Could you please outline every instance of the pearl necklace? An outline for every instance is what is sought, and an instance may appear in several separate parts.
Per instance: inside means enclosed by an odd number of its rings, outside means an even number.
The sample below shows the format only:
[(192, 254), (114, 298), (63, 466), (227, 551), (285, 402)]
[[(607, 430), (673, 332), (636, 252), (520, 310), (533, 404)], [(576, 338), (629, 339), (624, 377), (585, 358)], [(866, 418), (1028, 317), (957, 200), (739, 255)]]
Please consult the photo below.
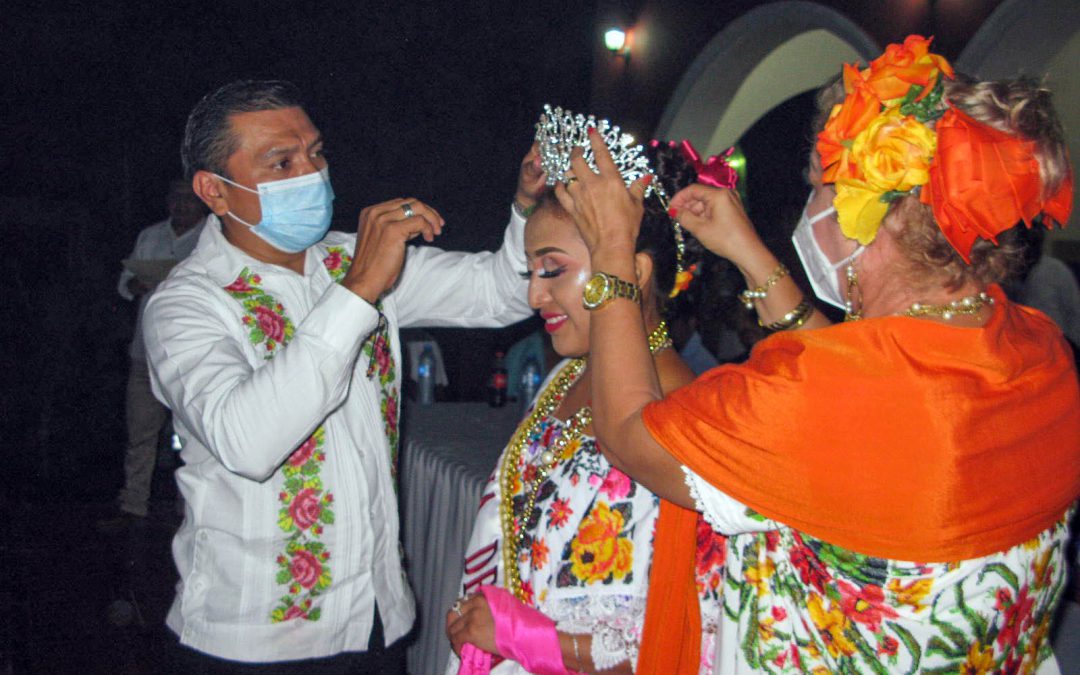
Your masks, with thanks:
[[(523, 602), (528, 602), (522, 587), (518, 562), (520, 546), (525, 536), (541, 485), (561, 460), (569, 459), (565, 454), (568, 446), (583, 435), (584, 429), (592, 422), (592, 410), (585, 405), (568, 419), (563, 431), (550, 447), (541, 452), (540, 463), (536, 468), (536, 476), (525, 491), (525, 508), (520, 514), (515, 513), (513, 493), (517, 476), (517, 468), (530, 438), (547, 417), (552, 415), (585, 370), (586, 358), (577, 358), (570, 361), (541, 393), (532, 413), (518, 426), (499, 469), (499, 481), (501, 496), (499, 513), (503, 544), (502, 552), (507, 589)], [(651, 354), (673, 346), (664, 321), (647, 337)]]
[(979, 294), (958, 299), (945, 304), (933, 305), (915, 303), (902, 314), (911, 317), (936, 316), (948, 321), (958, 315), (974, 315), (979, 313), (984, 306), (990, 306), (994, 305), (994, 299), (984, 292), (980, 292)]

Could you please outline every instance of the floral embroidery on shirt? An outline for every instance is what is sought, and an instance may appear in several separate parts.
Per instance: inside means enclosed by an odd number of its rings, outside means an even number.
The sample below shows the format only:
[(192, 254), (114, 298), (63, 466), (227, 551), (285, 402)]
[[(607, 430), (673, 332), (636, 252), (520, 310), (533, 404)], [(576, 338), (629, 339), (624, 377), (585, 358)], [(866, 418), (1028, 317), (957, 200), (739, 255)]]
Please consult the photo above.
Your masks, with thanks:
[(293, 337), (294, 327), (291, 321), (285, 316), (283, 306), (258, 287), (262, 278), (245, 267), (240, 273), (236, 280), (223, 289), (242, 303), (245, 314), (242, 320), (249, 331), (249, 340), (254, 346), (265, 345), (264, 359), (271, 359), (279, 347), (287, 343)]
[[(384, 423), (384, 432), (387, 438), (391, 456), (390, 462), (392, 474), (396, 477), (399, 433), (398, 425), (399, 415), (399, 392), (396, 383), (396, 374), (389, 334), (385, 321), (380, 318), (380, 325), (365, 342), (361, 350), (370, 363), (367, 373), (369, 378), (377, 376), (380, 386), (380, 409)], [(340, 283), (351, 266), (352, 258), (344, 247), (330, 246), (323, 263), (333, 281)], [(381, 305), (377, 305), (377, 309), (381, 310)]]
[[(315, 606), (315, 599), (330, 586), (332, 579), (329, 565), (330, 553), (321, 541), (325, 527), (334, 523), (333, 494), (325, 488), (319, 475), (326, 459), (325, 428), (321, 426), (291, 454), (281, 468), (284, 484), (279, 496), (278, 526), (288, 536), (285, 552), (277, 556), (277, 583), (289, 587), (269, 616), (272, 623), (296, 619), (316, 621), (321, 617), (321, 608)], [(245, 313), (243, 321), (249, 329), (249, 339), (254, 346), (266, 345), (265, 359), (271, 359), (294, 335), (293, 323), (285, 316), (282, 304), (260, 288), (261, 278), (245, 267), (235, 281), (224, 288), (227, 292), (242, 303)]]

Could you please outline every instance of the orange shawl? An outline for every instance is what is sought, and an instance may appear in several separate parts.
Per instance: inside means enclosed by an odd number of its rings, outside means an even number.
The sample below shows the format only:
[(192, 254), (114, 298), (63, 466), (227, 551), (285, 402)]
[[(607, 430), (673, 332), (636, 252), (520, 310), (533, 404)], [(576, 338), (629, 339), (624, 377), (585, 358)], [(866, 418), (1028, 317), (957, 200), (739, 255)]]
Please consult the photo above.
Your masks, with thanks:
[[(1051, 526), (1080, 494), (1080, 394), (1072, 354), (1055, 325), (1038, 311), (1009, 303), (994, 286), (995, 312), (982, 330), (905, 317), (870, 319), (823, 329), (776, 334), (758, 345), (745, 365), (719, 367), (642, 411), (649, 432), (670, 454), (707, 481), (760, 514), (835, 545), (873, 556), (906, 561), (941, 562), (974, 558), (1011, 548)], [(696, 672), (660, 667), (685, 637), (700, 635), (700, 625), (693, 588), (693, 548), (672, 537), (683, 537), (692, 515), (669, 508), (658, 525), (639, 672)]]

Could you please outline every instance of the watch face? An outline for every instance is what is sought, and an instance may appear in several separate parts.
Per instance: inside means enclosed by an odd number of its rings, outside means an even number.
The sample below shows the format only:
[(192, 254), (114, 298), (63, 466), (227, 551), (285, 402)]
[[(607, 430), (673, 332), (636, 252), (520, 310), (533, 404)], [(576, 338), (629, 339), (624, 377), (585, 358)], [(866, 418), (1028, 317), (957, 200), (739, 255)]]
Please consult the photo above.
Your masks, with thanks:
[(598, 273), (591, 277), (584, 287), (583, 294), (583, 303), (586, 308), (593, 309), (603, 303), (606, 298), (609, 284), (607, 278), (602, 274)]

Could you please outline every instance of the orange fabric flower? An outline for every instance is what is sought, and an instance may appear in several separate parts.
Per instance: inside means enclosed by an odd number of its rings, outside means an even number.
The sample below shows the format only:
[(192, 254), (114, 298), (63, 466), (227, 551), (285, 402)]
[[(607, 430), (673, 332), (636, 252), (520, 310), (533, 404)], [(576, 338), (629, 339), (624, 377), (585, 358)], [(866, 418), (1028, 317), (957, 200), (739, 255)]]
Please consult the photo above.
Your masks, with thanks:
[(918, 35), (909, 35), (902, 44), (890, 44), (882, 55), (870, 63), (868, 68), (862, 72), (868, 86), (886, 105), (907, 95), (909, 88), (913, 85), (919, 85), (924, 88), (916, 100), (922, 100), (933, 88), (942, 72), (950, 79), (954, 76), (953, 68), (945, 58), (929, 51), (932, 38), (928, 39)]
[(997, 235), (1022, 221), (1030, 227), (1033, 219), (1041, 212), (1051, 221), (1063, 224), (1068, 221), (1073, 199), (1073, 182), (1071, 174), (1053, 195), (1044, 195), (1038, 163), (1034, 155), (1034, 143), (982, 124), (960, 111), (951, 108), (937, 123), (938, 149), (931, 167), (930, 180), (921, 191), (920, 200), (931, 206), (938, 226), (967, 263), (974, 241), (979, 237), (996, 243)]
[(822, 131), (818, 134), (817, 149), (823, 170), (823, 182), (828, 183), (835, 182), (839, 176), (850, 176), (853, 171), (850, 149), (856, 136), (865, 129), (881, 111), (881, 102), (869, 88), (858, 69), (845, 63), (844, 68), (844, 80), (847, 96), (843, 102), (834, 106), (827, 122)]

